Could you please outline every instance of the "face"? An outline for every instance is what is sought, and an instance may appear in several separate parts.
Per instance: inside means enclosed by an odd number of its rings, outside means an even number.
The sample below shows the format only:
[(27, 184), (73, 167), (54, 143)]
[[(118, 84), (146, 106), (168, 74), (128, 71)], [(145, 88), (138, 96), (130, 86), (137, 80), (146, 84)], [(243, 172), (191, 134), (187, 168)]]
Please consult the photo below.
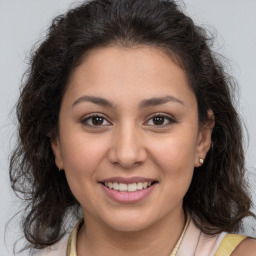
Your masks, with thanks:
[(133, 48), (113, 47), (96, 49), (89, 52), (74, 72), (63, 98), (59, 118), (59, 136), (52, 141), (52, 146), (55, 156), (56, 165), (65, 171), (69, 185), (75, 197), (81, 204), (85, 220), (92, 220), (119, 231), (132, 231), (141, 230), (157, 223), (164, 218), (172, 218), (182, 212), (182, 204), (184, 196), (189, 187), (195, 167), (199, 166), (199, 158), (204, 158), (210, 145), (210, 130), (198, 124), (198, 112), (196, 98), (189, 86), (184, 71), (167, 57), (161, 50), (144, 46)]

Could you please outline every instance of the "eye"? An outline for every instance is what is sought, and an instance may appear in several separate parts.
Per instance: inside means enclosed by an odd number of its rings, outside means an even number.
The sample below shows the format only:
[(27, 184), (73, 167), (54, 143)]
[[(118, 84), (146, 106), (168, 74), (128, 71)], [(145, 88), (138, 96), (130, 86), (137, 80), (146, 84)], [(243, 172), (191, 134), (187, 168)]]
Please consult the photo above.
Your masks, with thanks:
[(107, 126), (111, 125), (110, 122), (107, 121), (106, 118), (100, 115), (96, 114), (91, 114), (89, 115), (84, 117), (81, 121), (82, 124), (87, 126), (94, 127), (98, 127)]
[(157, 113), (159, 114), (154, 114), (146, 123), (148, 124), (146, 125), (155, 126), (166, 126), (170, 125), (177, 122), (175, 121), (177, 120), (175, 120), (171, 117), (161, 113)]

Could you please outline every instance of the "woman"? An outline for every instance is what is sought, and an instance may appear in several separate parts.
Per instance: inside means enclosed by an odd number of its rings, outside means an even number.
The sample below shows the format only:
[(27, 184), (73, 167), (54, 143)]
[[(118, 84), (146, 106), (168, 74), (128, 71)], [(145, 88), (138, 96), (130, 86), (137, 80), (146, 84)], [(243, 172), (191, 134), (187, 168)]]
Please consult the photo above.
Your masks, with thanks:
[[(20, 142), (11, 159), (10, 174), (14, 190), (23, 194), (29, 205), (23, 222), (24, 234), (36, 255), (128, 255), (234, 255), (255, 255), (256, 241), (242, 236), (227, 236), (227, 233), (239, 231), (243, 217), (254, 216), (250, 209), (251, 203), (244, 178), (244, 157), (241, 127), (238, 116), (232, 104), (231, 92), (232, 88), (231, 80), (208, 46), (209, 38), (204, 30), (194, 25), (193, 21), (182, 13), (173, 1), (145, 0), (98, 0), (85, 3), (54, 20), (47, 37), (34, 54), (29, 72), (17, 106)], [(65, 230), (68, 213), (74, 218), (78, 209), (82, 211), (81, 219), (70, 234)], [(231, 243), (230, 249), (224, 254), (223, 248), (227, 249), (227, 241)]]

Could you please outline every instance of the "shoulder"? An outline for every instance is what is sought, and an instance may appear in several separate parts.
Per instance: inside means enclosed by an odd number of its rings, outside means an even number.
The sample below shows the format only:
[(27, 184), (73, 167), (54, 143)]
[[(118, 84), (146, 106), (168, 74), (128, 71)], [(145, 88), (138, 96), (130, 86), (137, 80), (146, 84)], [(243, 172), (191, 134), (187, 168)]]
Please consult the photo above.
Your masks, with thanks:
[(250, 238), (246, 238), (248, 239), (243, 240), (236, 248), (231, 255), (234, 256), (245, 256), (243, 255), (250, 256), (255, 256), (256, 254), (256, 239)]

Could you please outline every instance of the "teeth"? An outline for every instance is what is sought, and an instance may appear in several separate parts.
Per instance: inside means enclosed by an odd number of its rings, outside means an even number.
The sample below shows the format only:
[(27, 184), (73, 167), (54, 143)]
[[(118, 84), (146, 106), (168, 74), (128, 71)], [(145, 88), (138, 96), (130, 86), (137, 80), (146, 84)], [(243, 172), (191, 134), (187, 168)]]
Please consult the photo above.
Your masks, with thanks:
[(120, 183), (119, 186), (119, 190), (122, 191), (127, 191), (127, 186), (128, 188), (127, 184)]
[(137, 183), (137, 189), (139, 190), (143, 189), (143, 185), (141, 181), (140, 183)]
[(129, 192), (133, 192), (137, 190), (137, 184), (135, 183), (131, 183), (133, 184), (128, 184), (128, 190)]
[(152, 183), (150, 182), (142, 182), (126, 184), (122, 183), (118, 183), (114, 182), (115, 183), (110, 182), (106, 182), (103, 184), (107, 187), (117, 191), (126, 192), (135, 192), (135, 191), (144, 189), (150, 186), (151, 186)]
[(115, 190), (119, 190), (119, 186), (118, 183), (113, 183), (113, 189)]

